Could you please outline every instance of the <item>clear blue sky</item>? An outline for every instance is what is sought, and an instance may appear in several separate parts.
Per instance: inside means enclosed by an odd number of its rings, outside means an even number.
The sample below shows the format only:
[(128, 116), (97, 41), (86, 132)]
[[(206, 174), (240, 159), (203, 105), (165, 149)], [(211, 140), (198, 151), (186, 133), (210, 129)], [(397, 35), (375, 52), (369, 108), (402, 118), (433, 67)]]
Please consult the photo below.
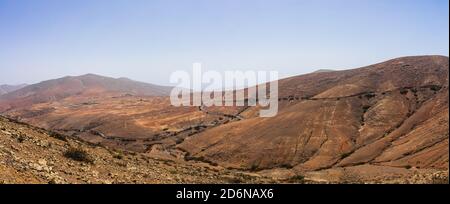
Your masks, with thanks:
[(63, 0), (0, 0), (0, 84), (34, 83), (51, 78), (92, 73), (115, 77), (127, 77), (142, 81), (160, 84), (168, 84), (170, 72), (181, 69), (190, 70), (193, 62), (202, 62), (207, 69), (222, 70), (239, 69), (278, 70), (281, 76), (297, 75), (320, 69), (346, 69), (366, 65), (401, 56), (430, 54), (449, 55), (449, 0), (443, 0)]

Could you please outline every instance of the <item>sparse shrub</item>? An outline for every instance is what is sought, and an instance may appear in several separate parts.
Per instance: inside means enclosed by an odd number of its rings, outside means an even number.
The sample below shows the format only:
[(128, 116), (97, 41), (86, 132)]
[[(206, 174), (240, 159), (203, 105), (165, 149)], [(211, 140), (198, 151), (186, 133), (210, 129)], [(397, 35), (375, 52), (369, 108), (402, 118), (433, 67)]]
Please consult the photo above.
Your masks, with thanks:
[(448, 175), (443, 175), (445, 176), (434, 176), (432, 179), (431, 183), (434, 184), (449, 184), (449, 180)]
[(105, 137), (105, 135), (99, 131), (95, 130), (91, 130), (90, 133), (97, 136), (104, 137)]
[(351, 155), (353, 153), (351, 152), (347, 152), (342, 154), (341, 155), (341, 159), (343, 159)]
[(370, 99), (376, 96), (374, 93), (367, 93), (366, 95), (365, 93), (365, 97), (368, 99)]
[(412, 113), (411, 111), (407, 113), (407, 117), (409, 117), (413, 115), (413, 111)]
[(19, 143), (21, 143), (25, 141), (27, 139), (26, 136), (22, 135), (19, 135), (17, 139)]
[(369, 105), (365, 105), (362, 107), (363, 109), (364, 114), (366, 112), (367, 112), (370, 107)]
[(413, 167), (411, 165), (407, 165), (406, 164), (405, 169), (411, 169)]
[(136, 152), (132, 151), (126, 151), (126, 153), (132, 156), (136, 156), (138, 154)]
[(234, 184), (238, 184), (243, 183), (243, 180), (241, 178), (235, 177), (231, 177), (233, 178), (229, 178), (228, 181), (229, 183)]
[(185, 140), (182, 138), (177, 138), (175, 142), (176, 144), (180, 144)]
[(435, 92), (440, 90), (442, 88), (439, 86), (433, 85), (429, 87), (431, 88), (430, 89), (433, 91), (435, 91)]
[(67, 139), (65, 135), (55, 132), (51, 131), (49, 134), (51, 137), (67, 142)]
[(305, 179), (303, 175), (296, 175), (292, 177), (287, 180), (288, 183), (296, 183), (301, 184), (305, 183)]
[(196, 161), (206, 163), (212, 166), (218, 166), (218, 163), (213, 162), (208, 160), (202, 156), (198, 157), (190, 156), (191, 155), (186, 155), (185, 158), (186, 161)]
[(405, 95), (409, 92), (407, 91), (409, 90), (403, 89), (401, 91), (400, 89), (400, 94)]
[(88, 163), (93, 163), (93, 160), (85, 150), (81, 148), (77, 148), (71, 147), (64, 153), (64, 156), (73, 160)]
[(117, 152), (113, 153), (113, 158), (118, 159), (120, 160), (124, 158), (124, 156), (122, 152)]
[(294, 167), (290, 164), (283, 164), (279, 167), (289, 169), (293, 168)]

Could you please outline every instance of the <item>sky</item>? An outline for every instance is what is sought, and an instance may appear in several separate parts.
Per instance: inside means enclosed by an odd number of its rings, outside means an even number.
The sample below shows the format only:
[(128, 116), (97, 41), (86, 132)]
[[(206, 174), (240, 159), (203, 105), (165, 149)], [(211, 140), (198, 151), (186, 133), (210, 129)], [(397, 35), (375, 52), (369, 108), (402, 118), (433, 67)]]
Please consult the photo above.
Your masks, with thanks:
[(48, 79), (92, 73), (114, 77), (125, 77), (154, 84), (169, 85), (170, 73), (179, 70), (192, 70), (192, 63), (200, 62), (205, 70), (277, 70), (280, 78), (307, 73), (320, 69), (347, 69), (359, 67), (398, 57), (414, 55), (449, 55), (449, 0), (443, 0), (63, 0), (0, 0), (0, 84), (36, 83)]

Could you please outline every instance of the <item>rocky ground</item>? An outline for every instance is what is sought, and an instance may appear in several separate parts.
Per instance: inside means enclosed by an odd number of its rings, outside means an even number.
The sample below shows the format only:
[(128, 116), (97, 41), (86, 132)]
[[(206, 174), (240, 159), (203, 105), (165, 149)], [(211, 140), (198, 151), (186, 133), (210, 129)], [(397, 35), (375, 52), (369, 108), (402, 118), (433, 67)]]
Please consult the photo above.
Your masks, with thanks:
[(0, 117), (0, 183), (53, 183), (57, 184), (72, 183), (97, 183), (104, 184), (127, 183), (243, 183), (261, 183), (274, 182), (269, 179), (255, 174), (233, 171), (203, 164), (189, 163), (180, 161), (162, 160), (149, 157), (145, 154), (121, 151), (93, 145), (71, 138), (45, 131), (41, 129), (11, 121), (5, 118)]
[[(153, 96), (153, 86), (147, 85), (149, 89), (141, 90), (141, 83), (89, 74), (80, 76), (55, 79), (31, 85), (17, 91), (0, 96), (0, 114), (31, 125), (110, 148), (142, 153), (146, 156), (183, 163), (187, 160), (194, 162), (202, 162), (226, 168), (249, 172), (272, 170), (277, 174), (285, 172), (296, 175), (327, 170), (359, 168), (363, 165), (372, 166), (376, 169), (392, 167), (399, 170), (428, 169), (448, 171), (449, 147), (448, 56), (414, 56), (399, 58), (361, 68), (329, 72), (319, 72), (291, 77), (279, 80), (278, 113), (275, 117), (267, 118), (258, 117), (261, 107), (244, 106), (222, 107), (172, 107), (169, 96)], [(226, 92), (230, 97), (234, 92)]]

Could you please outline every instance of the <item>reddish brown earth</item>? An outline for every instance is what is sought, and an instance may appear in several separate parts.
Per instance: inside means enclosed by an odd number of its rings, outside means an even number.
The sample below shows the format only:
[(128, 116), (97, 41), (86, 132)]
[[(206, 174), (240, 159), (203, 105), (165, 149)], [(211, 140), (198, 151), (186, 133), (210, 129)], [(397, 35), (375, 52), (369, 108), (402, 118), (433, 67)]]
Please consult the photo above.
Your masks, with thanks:
[(306, 171), (367, 164), (407, 167), (448, 169), (448, 58), (435, 56), (401, 58), (354, 70), (316, 73), (280, 80), (280, 96), (282, 104), (278, 116), (271, 118), (254, 117), (210, 129), (185, 140), (179, 147), (190, 153), (191, 156), (213, 161), (221, 165), (235, 168), (252, 169), (291, 168), (301, 171)]
[[(111, 147), (149, 153), (153, 156), (201, 161), (231, 169), (249, 170), (276, 177), (288, 177), (298, 174), (307, 175), (317, 181), (341, 179), (351, 172), (351, 177), (360, 176), (365, 181), (369, 181), (372, 175), (390, 174), (403, 177), (421, 169), (432, 172), (443, 170), (448, 172), (448, 82), (448, 57), (438, 56), (420, 56), (400, 58), (358, 69), (320, 72), (279, 80), (279, 96), (280, 108), (277, 116), (270, 118), (258, 118), (258, 107), (172, 107), (166, 95), (170, 89), (146, 85), (126, 80), (128, 85), (123, 87), (123, 79), (114, 79), (92, 75), (59, 79), (27, 87), (0, 97), (0, 113), (24, 122)], [(373, 172), (367, 175), (362, 172)]]
[(163, 159), (155, 158), (150, 154), (132, 152), (114, 149), (84, 142), (75, 138), (64, 136), (25, 124), (19, 123), (0, 116), (0, 184), (19, 184), (23, 183), (52, 184), (71, 183), (69, 184), (86, 183), (117, 184), (123, 183), (127, 184), (146, 183), (158, 184), (163, 183), (363, 183), (448, 183), (448, 171), (437, 171), (429, 169), (410, 169), (365, 165), (342, 168), (337, 168), (297, 175), (287, 170), (252, 172), (247, 172), (209, 165), (198, 161), (185, 161), (181, 159)]

